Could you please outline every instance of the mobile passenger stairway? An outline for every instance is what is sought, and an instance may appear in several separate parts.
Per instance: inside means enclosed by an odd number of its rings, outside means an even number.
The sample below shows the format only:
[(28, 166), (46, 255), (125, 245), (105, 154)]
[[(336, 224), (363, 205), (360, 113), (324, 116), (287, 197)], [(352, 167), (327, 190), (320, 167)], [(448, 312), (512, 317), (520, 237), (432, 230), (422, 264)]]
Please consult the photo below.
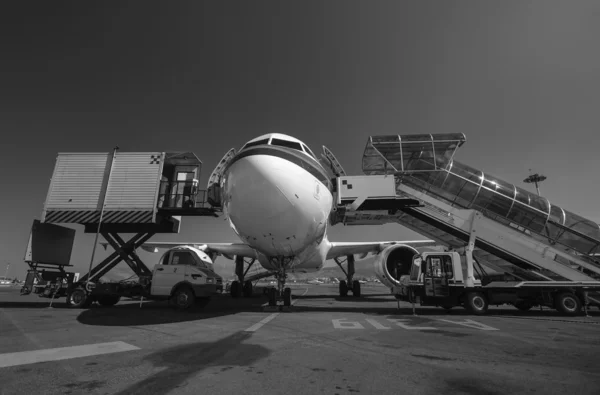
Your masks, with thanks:
[[(451, 249), (464, 249), (472, 234), (476, 234), (474, 257), (482, 264), (498, 273), (508, 273), (524, 281), (569, 281), (580, 285), (597, 284), (600, 279), (600, 263), (596, 256), (600, 251), (600, 225), (553, 204), (547, 199), (454, 160), (455, 153), (466, 141), (465, 134), (422, 134), (412, 135), (370, 136), (365, 149), (362, 162), (363, 171), (367, 176), (343, 176), (338, 178), (336, 191), (338, 208), (331, 223), (343, 223), (347, 225), (363, 225), (396, 222)], [(412, 198), (419, 201), (421, 206), (395, 209), (388, 206), (390, 199)], [(600, 304), (600, 298), (595, 294), (589, 297), (591, 304)]]

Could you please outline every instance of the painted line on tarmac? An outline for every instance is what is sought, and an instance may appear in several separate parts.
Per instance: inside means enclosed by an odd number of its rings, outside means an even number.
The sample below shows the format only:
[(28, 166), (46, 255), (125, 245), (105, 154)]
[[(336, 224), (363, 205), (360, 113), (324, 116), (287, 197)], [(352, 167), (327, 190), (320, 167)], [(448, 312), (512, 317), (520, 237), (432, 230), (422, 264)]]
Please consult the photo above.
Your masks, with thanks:
[(47, 349), (10, 353), (0, 354), (0, 368), (29, 364), (78, 358), (106, 354), (129, 351), (139, 350), (140, 348), (121, 341), (116, 342), (102, 343), (67, 347)]
[[(440, 327), (426, 326), (412, 326), (417, 323), (408, 318), (404, 319), (388, 318), (386, 319), (389, 323), (406, 330), (413, 330), (422, 331), (426, 330), (437, 331), (441, 329)], [(499, 329), (468, 319), (463, 321), (459, 321), (442, 319), (434, 319), (434, 321), (439, 321), (459, 325), (470, 328), (487, 331), (497, 331)], [(334, 329), (367, 329), (358, 321), (351, 321), (345, 318), (339, 319), (331, 319)], [(382, 324), (378, 321), (372, 318), (365, 318), (364, 320), (376, 329), (379, 330), (389, 330), (393, 328)]]
[[(500, 316), (488, 315), (489, 318), (508, 319), (516, 319), (529, 320), (545, 322), (561, 322), (568, 323), (587, 324), (591, 324), (600, 325), (600, 321), (594, 321), (586, 320), (588, 321), (580, 320), (575, 320), (555, 318), (535, 317), (513, 316)], [(591, 316), (592, 318), (595, 316)]]
[(257, 323), (246, 329), (245, 332), (254, 332), (261, 328), (261, 327), (269, 322), (275, 318), (280, 314), (278, 313), (273, 313)]
[[(309, 289), (310, 288), (305, 288), (304, 292), (301, 296), (300, 294), (301, 297), (307, 294), (307, 293)], [(292, 300), (291, 305), (293, 305), (298, 301), (297, 297), (296, 299)]]

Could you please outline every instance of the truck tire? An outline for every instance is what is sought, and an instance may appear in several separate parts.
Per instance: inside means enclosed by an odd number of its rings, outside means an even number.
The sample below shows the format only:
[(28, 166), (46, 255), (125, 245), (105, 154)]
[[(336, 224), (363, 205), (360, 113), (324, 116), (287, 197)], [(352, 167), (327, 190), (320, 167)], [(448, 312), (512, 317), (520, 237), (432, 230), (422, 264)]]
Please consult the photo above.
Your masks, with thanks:
[(179, 310), (183, 310), (188, 309), (194, 305), (196, 297), (190, 286), (183, 285), (176, 288), (171, 297), (171, 300), (174, 307)]
[(68, 307), (73, 308), (87, 308), (93, 303), (92, 299), (85, 289), (79, 287), (74, 289), (68, 294), (66, 300)]
[(120, 296), (116, 295), (109, 295), (105, 296), (102, 296), (98, 298), (98, 303), (103, 306), (108, 307), (116, 305), (120, 300)]
[(578, 297), (574, 294), (570, 292), (563, 292), (558, 294), (555, 298), (555, 308), (560, 312), (566, 315), (574, 316), (580, 313), (582, 306), (581, 302)]
[(465, 306), (468, 312), (475, 315), (482, 315), (486, 313), (489, 306), (487, 300), (483, 294), (479, 292), (471, 292), (466, 295)]

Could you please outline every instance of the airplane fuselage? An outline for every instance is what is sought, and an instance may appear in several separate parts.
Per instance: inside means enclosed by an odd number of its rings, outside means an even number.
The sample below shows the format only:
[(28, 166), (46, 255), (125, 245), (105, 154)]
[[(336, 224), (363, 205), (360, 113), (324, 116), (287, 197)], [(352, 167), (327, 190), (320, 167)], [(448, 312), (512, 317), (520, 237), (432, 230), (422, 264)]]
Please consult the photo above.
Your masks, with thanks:
[(276, 270), (283, 261), (288, 270), (301, 272), (318, 271), (323, 266), (328, 249), (327, 230), (329, 217), (333, 207), (330, 175), (312, 155), (300, 150), (282, 146), (260, 144), (255, 146), (245, 147), (233, 158), (224, 173), (222, 188), (223, 198), (223, 210), (229, 221), (231, 227), (241, 240), (254, 248), (259, 254), (259, 262), (266, 270)]

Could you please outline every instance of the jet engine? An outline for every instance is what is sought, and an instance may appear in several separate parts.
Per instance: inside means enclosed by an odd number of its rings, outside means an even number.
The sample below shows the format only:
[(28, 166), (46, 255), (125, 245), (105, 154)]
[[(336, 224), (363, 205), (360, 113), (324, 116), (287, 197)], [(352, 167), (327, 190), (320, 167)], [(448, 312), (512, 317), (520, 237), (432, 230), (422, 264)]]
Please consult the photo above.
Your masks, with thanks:
[(374, 267), (377, 278), (387, 287), (391, 288), (395, 285), (400, 285), (400, 277), (403, 275), (408, 275), (410, 272), (413, 256), (420, 253), (416, 249), (410, 246), (401, 244), (392, 245), (384, 249), (377, 257), (374, 262)]

